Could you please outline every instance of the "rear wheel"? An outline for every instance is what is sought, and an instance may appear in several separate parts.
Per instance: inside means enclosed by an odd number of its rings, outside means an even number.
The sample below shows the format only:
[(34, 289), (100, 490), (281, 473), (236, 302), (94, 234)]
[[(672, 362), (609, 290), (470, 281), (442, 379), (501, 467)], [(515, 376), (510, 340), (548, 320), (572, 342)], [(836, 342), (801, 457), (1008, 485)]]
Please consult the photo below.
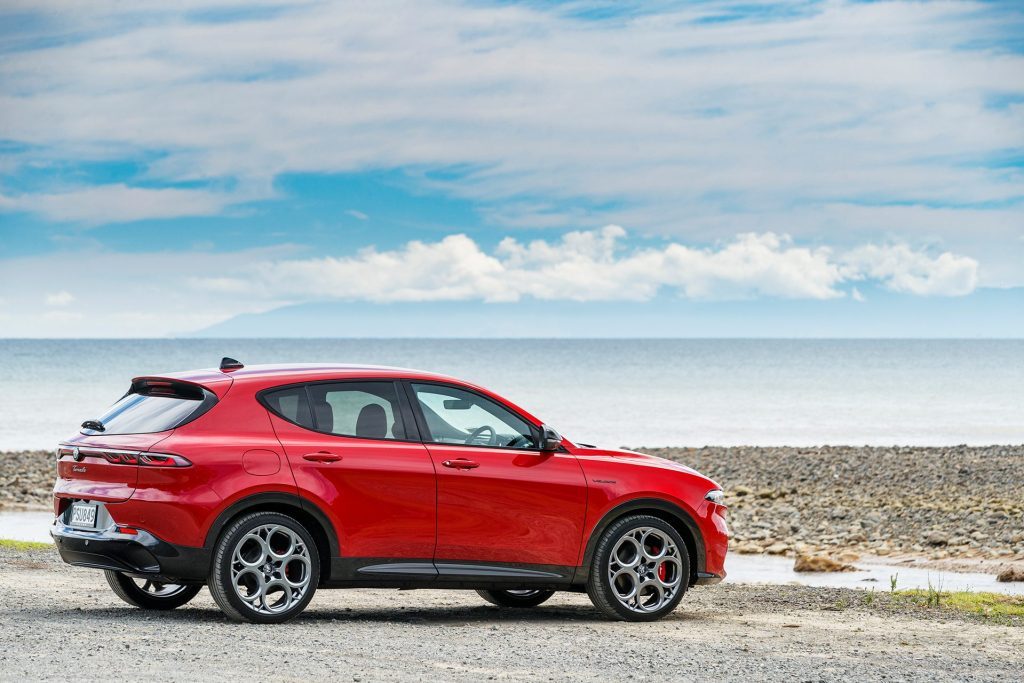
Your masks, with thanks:
[(202, 586), (196, 585), (164, 583), (146, 579), (136, 579), (116, 571), (106, 570), (104, 573), (107, 581), (114, 593), (128, 604), (144, 609), (165, 610), (172, 610), (187, 603), (198, 594)]
[(501, 607), (511, 607), (524, 608), (535, 607), (547, 601), (556, 592), (551, 590), (529, 589), (515, 589), (511, 590), (477, 590), (478, 594), (488, 602)]
[(594, 605), (611, 619), (633, 621), (654, 621), (670, 613), (679, 603), (689, 584), (690, 562), (686, 546), (678, 531), (665, 521), (649, 515), (632, 515), (613, 523), (604, 533), (598, 542), (590, 569), (587, 591)]
[(208, 585), (212, 596), (224, 613), (233, 620), (260, 623), (280, 623), (294, 618), (309, 604), (319, 581), (319, 556), (313, 539), (307, 530), (294, 518), (275, 512), (257, 512), (242, 517), (229, 525), (216, 544)]

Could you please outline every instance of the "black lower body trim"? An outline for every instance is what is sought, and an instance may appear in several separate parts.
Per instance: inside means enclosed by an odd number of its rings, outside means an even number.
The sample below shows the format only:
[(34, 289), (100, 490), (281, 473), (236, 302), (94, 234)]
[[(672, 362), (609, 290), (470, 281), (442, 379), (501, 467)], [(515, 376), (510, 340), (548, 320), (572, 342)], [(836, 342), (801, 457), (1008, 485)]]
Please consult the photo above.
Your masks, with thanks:
[(331, 576), (323, 585), (329, 587), (469, 588), (473, 589), (534, 588), (567, 589), (571, 583), (576, 567), (509, 563), (389, 558), (333, 558)]
[(141, 529), (134, 535), (116, 533), (112, 531), (84, 531), (64, 525), (58, 520), (50, 532), (59, 553), (64, 561), (72, 565), (122, 572), (134, 576), (180, 582), (205, 582), (209, 571), (210, 553), (204, 549), (170, 544)]
[(723, 581), (725, 577), (725, 571), (720, 575), (704, 572), (699, 572), (696, 574), (696, 578), (693, 585), (712, 585), (717, 584)]

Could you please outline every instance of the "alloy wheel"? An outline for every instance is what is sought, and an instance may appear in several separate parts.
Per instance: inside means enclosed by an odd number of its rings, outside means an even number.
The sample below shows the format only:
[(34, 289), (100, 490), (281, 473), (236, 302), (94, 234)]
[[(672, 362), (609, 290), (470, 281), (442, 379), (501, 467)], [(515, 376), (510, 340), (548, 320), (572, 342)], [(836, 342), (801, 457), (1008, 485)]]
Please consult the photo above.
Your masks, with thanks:
[(147, 579), (137, 579), (133, 579), (136, 586), (142, 591), (151, 596), (159, 598), (165, 598), (177, 595), (185, 591), (188, 586), (182, 584), (168, 583), (164, 583)]
[(249, 531), (238, 540), (232, 552), (231, 570), (231, 581), (235, 593), (245, 605), (256, 613), (270, 615), (279, 614), (287, 611), (303, 600), (310, 587), (312, 572), (310, 553), (306, 543), (299, 534), (285, 526), (276, 524), (264, 524)]
[(630, 529), (615, 541), (607, 566), (608, 581), (615, 599), (629, 610), (638, 613), (654, 613), (671, 602), (682, 586), (683, 570), (679, 548), (673, 539), (663, 530), (645, 526)]

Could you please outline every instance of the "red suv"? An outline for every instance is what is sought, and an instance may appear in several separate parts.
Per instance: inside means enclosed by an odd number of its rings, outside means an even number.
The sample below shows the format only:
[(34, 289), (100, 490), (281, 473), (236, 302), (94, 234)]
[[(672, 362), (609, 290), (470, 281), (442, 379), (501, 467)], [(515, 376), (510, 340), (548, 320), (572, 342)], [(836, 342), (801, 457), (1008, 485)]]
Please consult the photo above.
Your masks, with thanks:
[(596, 606), (610, 618), (634, 621), (656, 620), (673, 610), (689, 586), (722, 581), (728, 536), (721, 490), (713, 481), (686, 467), (651, 456), (572, 443), (522, 409), (480, 387), (440, 375), (393, 368), (347, 365), (245, 366), (226, 357), (220, 368), (135, 378), (125, 396), (58, 448), (53, 537), (65, 562), (104, 570), (113, 591), (132, 606), (168, 610), (187, 603), (205, 585), (230, 619), (278, 623), (299, 615), (319, 588), (386, 587), (476, 589), (485, 600), (504, 607), (535, 607), (559, 590), (587, 591)]

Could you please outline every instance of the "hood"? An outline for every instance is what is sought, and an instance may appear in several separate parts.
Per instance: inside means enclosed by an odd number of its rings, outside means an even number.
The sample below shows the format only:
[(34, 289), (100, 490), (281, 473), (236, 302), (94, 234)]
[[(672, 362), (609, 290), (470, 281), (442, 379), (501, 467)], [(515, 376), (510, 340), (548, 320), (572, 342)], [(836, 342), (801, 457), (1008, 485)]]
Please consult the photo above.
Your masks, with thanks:
[(682, 472), (705, 479), (712, 486), (721, 488), (717, 483), (705, 475), (683, 464), (660, 457), (652, 455), (624, 449), (604, 449), (593, 447), (578, 447), (573, 451), (580, 457), (599, 457), (612, 459), (618, 462), (626, 462), (639, 466)]

